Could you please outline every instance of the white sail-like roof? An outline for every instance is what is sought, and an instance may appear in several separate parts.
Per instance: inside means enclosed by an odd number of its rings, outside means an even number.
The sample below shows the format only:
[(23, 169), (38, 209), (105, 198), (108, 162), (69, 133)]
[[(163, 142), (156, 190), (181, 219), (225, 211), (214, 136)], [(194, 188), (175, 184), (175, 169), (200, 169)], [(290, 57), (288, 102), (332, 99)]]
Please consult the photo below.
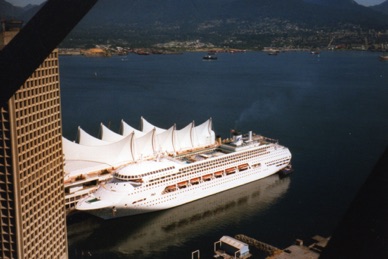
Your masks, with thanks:
[(105, 145), (93, 146), (89, 146), (83, 145), (70, 141), (63, 137), (63, 149), (65, 160), (75, 160), (95, 162), (103, 163), (108, 164), (113, 166), (117, 166), (124, 163), (133, 161), (134, 160), (132, 152), (132, 142), (133, 134), (126, 137), (120, 141), (113, 143)]
[(108, 142), (116, 142), (122, 140), (125, 136), (119, 134), (111, 130), (102, 123), (100, 124), (101, 130), (101, 139)]
[(213, 130), (212, 132), (212, 120), (210, 117), (210, 119), (200, 125), (196, 126), (194, 129), (195, 133), (194, 134), (195, 141), (194, 139), (194, 145), (195, 147), (199, 147), (214, 144), (215, 142), (215, 134)]
[(88, 170), (92, 171), (99, 170), (110, 167), (117, 167), (130, 162), (154, 157), (160, 153), (168, 153), (172, 154), (194, 148), (207, 146), (215, 143), (215, 135), (212, 129), (212, 120), (210, 119), (198, 126), (194, 127), (194, 122), (189, 124), (181, 130), (176, 130), (175, 124), (167, 130), (155, 127), (142, 118), (143, 130), (148, 130), (147, 134), (134, 129), (123, 121), (123, 132), (126, 136), (121, 135), (112, 131), (101, 123), (102, 140), (98, 139), (87, 133), (79, 127), (79, 143), (72, 142), (63, 137), (63, 150), (65, 158), (65, 169), (68, 174), (84, 173)]
[(66, 162), (64, 166), (65, 176), (65, 180), (75, 176), (81, 175), (85, 174), (86, 175), (91, 172), (95, 172), (104, 170), (105, 169), (111, 169), (112, 167), (111, 165), (103, 163), (97, 162), (86, 161), (74, 160), (66, 160)]
[(133, 140), (134, 144), (134, 156), (135, 160), (136, 160), (153, 156), (155, 153), (155, 129), (153, 129), (143, 136), (134, 138)]
[(121, 124), (122, 134), (124, 136), (126, 136), (132, 133), (133, 131), (135, 134), (135, 138), (143, 136), (149, 132), (143, 132), (134, 128), (128, 124), (123, 120), (121, 120)]
[(104, 141), (93, 136), (89, 134), (80, 127), (78, 127), (78, 143), (82, 145), (91, 146), (107, 145), (108, 144), (112, 142), (110, 142)]
[(156, 149), (158, 152), (162, 152), (173, 153), (176, 151), (175, 148), (174, 144), (176, 143), (175, 130), (175, 125), (163, 132), (156, 135)]
[(176, 136), (177, 142), (175, 146), (177, 151), (182, 151), (187, 150), (193, 148), (193, 134), (194, 122), (192, 122), (182, 129), (178, 130), (176, 130)]
[(156, 132), (156, 134), (164, 133), (162, 132), (166, 131), (166, 129), (160, 128), (153, 125), (147, 121), (142, 117), (141, 118), (141, 127), (142, 132), (148, 132), (153, 129), (155, 128)]

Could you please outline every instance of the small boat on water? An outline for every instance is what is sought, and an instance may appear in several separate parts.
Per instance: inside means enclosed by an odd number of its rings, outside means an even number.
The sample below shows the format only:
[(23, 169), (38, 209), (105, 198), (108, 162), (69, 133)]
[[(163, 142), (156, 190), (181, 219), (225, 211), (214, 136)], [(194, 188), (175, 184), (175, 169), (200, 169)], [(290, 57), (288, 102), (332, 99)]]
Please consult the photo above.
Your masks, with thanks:
[(291, 164), (289, 164), (281, 170), (279, 171), (279, 175), (282, 177), (288, 176), (290, 174), (294, 171)]
[(382, 61), (388, 61), (388, 55), (382, 55), (378, 58)]
[(278, 55), (279, 52), (277, 51), (270, 51), (269, 50), (268, 55), (274, 56)]
[(217, 57), (214, 52), (211, 52), (207, 53), (207, 55), (203, 56), (203, 60), (217, 60)]

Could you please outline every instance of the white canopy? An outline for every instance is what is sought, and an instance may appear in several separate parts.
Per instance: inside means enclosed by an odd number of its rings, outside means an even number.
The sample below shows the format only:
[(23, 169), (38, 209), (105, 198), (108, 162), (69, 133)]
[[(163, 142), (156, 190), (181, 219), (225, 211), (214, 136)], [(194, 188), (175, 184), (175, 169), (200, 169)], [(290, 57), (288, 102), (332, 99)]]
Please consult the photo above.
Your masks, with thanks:
[(175, 153), (175, 148), (174, 144), (176, 143), (175, 130), (175, 125), (163, 132), (156, 135), (156, 147), (158, 152), (164, 152), (171, 153)]
[(134, 138), (134, 156), (135, 160), (137, 160), (153, 156), (155, 152), (155, 130), (153, 129), (143, 136), (142, 137)]
[(194, 146), (197, 147), (205, 146), (209, 145), (214, 144), (215, 140), (215, 134), (213, 130), (212, 132), (212, 120), (210, 117), (210, 119), (198, 126), (197, 126), (194, 128), (195, 134)]
[(101, 130), (102, 134), (101, 139), (96, 138), (86, 132), (79, 127), (78, 129), (79, 137), (79, 143), (72, 142), (63, 137), (63, 150), (66, 162), (64, 170), (68, 173), (81, 172), (92, 168), (117, 167), (127, 163), (143, 159), (154, 157), (159, 153), (165, 153), (174, 154), (178, 152), (210, 145), (215, 143), (215, 135), (211, 128), (212, 120), (210, 119), (198, 126), (194, 127), (194, 122), (189, 124), (181, 130), (176, 130), (175, 124), (167, 130), (153, 126), (142, 117), (141, 120), (143, 127), (143, 131), (139, 131), (133, 128), (122, 120), (123, 135), (116, 133), (105, 126), (101, 122)]
[(114, 142), (122, 140), (125, 136), (119, 134), (111, 130), (102, 123), (100, 124), (101, 130), (101, 139), (108, 142)]
[(143, 132), (134, 128), (128, 124), (123, 120), (121, 120), (121, 124), (122, 134), (124, 136), (126, 136), (133, 132), (135, 133), (135, 137), (139, 137), (143, 136), (149, 132)]
[(107, 145), (108, 144), (112, 142), (110, 142), (104, 141), (93, 136), (89, 134), (80, 127), (78, 127), (78, 143), (82, 145), (91, 146)]
[(147, 121), (142, 117), (141, 118), (141, 127), (142, 132), (148, 132), (153, 129), (155, 128), (156, 130), (156, 134), (164, 133), (163, 132), (167, 129), (160, 128), (153, 125)]
[(66, 161), (69, 160), (78, 160), (85, 161), (98, 162), (108, 164), (112, 166), (117, 166), (121, 164), (133, 161), (132, 146), (132, 142), (133, 134), (132, 134), (119, 141), (105, 145), (93, 146), (88, 146), (75, 143), (70, 141), (63, 137), (63, 149)]
[(193, 137), (194, 131), (194, 122), (192, 122), (182, 129), (180, 130), (176, 130), (176, 140), (177, 138), (176, 146), (176, 150), (178, 151), (182, 151), (186, 150), (191, 149), (194, 147), (193, 143), (194, 135)]

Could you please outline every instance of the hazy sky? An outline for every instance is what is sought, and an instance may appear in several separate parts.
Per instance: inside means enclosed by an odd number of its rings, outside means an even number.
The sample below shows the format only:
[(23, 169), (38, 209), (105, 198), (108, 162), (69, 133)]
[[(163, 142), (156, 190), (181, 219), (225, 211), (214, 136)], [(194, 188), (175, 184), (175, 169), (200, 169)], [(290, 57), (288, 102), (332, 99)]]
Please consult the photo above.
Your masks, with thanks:
[[(16, 6), (24, 6), (28, 4), (39, 4), (45, 1), (46, 0), (5, 0), (10, 3), (11, 3)], [(354, 0), (358, 3), (367, 6), (379, 4), (385, 1), (386, 0)]]
[(16, 6), (25, 6), (29, 4), (39, 4), (45, 1), (43, 0), (4, 0)]
[(358, 3), (362, 5), (368, 6), (375, 5), (379, 4), (385, 1), (386, 0), (354, 0)]

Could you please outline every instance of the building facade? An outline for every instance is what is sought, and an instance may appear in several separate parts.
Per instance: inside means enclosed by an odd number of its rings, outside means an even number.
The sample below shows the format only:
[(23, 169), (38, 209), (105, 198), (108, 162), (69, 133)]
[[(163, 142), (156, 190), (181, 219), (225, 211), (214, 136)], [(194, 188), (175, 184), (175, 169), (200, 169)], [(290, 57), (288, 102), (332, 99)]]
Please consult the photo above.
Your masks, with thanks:
[(58, 51), (54, 50), (49, 56), (21, 87), (8, 102), (6, 106), (0, 108), (0, 240), (0, 258), (68, 258), (67, 243), (65, 204), (63, 178), (64, 180), (62, 141), (60, 91), (58, 57)]

